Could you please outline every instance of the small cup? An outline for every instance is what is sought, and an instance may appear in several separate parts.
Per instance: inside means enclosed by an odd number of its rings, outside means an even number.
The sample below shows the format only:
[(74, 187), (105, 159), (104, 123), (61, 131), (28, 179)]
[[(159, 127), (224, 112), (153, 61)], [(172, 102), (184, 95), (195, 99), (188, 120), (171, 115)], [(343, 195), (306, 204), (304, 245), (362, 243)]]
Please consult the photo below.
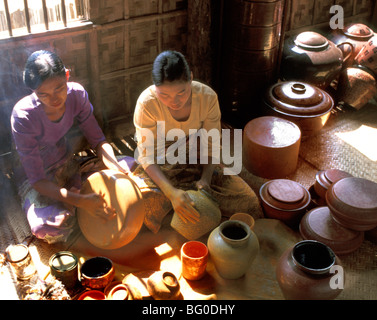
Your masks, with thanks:
[(254, 218), (250, 215), (246, 213), (235, 213), (228, 219), (231, 220), (235, 220), (244, 222), (248, 225), (251, 230), (253, 230), (255, 223), (255, 222)]
[(188, 280), (199, 280), (205, 275), (208, 258), (208, 249), (206, 245), (201, 242), (197, 241), (188, 241), (182, 245), (181, 250), (182, 276)]
[(7, 259), (10, 263), (16, 275), (18, 280), (28, 280), (36, 273), (36, 269), (32, 260), (29, 250), (27, 246), (23, 244), (18, 244), (14, 245), (9, 245), (6, 250), (7, 255)]

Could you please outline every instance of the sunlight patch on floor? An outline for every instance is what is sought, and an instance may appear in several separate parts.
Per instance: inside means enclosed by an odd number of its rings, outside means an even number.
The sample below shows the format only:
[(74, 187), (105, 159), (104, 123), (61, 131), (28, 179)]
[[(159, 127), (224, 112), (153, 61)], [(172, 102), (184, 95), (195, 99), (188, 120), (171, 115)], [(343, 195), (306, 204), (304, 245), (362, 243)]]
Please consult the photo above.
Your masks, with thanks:
[(363, 125), (357, 129), (352, 131), (346, 132), (340, 132), (335, 134), (342, 140), (356, 149), (367, 157), (373, 161), (377, 161), (377, 129), (369, 126)]

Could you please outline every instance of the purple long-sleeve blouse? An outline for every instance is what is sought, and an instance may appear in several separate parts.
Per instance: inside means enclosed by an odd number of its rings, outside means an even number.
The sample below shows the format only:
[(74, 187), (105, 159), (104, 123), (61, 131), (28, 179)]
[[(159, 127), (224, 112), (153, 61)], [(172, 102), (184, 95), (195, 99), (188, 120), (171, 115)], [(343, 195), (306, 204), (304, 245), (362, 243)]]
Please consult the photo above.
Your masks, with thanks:
[(20, 100), (14, 107), (11, 117), (11, 125), (14, 142), (27, 178), (31, 184), (46, 178), (46, 171), (57, 167), (64, 163), (71, 154), (65, 135), (76, 122), (93, 149), (101, 142), (106, 139), (93, 114), (93, 107), (89, 100), (87, 92), (80, 84), (73, 82), (68, 82), (68, 87), (65, 113), (59, 121), (55, 122), (49, 120), (38, 97), (33, 93)]

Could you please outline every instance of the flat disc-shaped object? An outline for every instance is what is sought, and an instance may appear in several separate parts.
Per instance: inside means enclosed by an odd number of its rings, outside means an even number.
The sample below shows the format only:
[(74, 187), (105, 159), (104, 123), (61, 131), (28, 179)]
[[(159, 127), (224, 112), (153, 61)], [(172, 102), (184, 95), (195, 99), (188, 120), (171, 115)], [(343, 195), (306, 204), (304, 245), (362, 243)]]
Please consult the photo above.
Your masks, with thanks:
[(105, 170), (95, 173), (88, 177), (81, 190), (81, 194), (102, 193), (106, 202), (107, 206), (116, 210), (116, 217), (111, 219), (107, 219), (90, 212), (83, 208), (77, 208), (78, 222), (81, 230), (87, 240), (96, 247), (103, 249), (117, 249), (127, 244), (133, 240), (139, 232), (143, 223), (145, 214), (145, 210), (141, 192), (135, 182), (123, 173), (111, 170)]

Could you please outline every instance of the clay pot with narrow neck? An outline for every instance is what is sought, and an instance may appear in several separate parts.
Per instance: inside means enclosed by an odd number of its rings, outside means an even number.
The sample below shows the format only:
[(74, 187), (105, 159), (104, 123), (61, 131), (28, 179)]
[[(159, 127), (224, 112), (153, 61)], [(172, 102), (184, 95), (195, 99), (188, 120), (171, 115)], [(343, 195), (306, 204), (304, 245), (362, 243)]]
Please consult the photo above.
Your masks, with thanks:
[(255, 233), (251, 230), (247, 224), (241, 221), (229, 220), (222, 223), (212, 231), (208, 239), (207, 246), (210, 254), (210, 258), (220, 276), (226, 279), (237, 279), (243, 276), (247, 271), (255, 258), (259, 252), (259, 242)]
[(349, 59), (350, 55), (343, 57), (343, 53), (339, 48), (340, 44), (336, 45), (321, 34), (311, 31), (307, 31), (299, 34), (286, 40), (284, 44), (281, 65), (281, 79), (287, 81), (291, 81), (295, 80), (309, 83), (323, 89), (327, 88), (333, 80), (335, 80), (342, 68), (343, 62)]
[(326, 245), (320, 242), (311, 240), (305, 240), (298, 243), (292, 248), (287, 249), (280, 258), (277, 264), (276, 271), (276, 278), (280, 288), (286, 300), (330, 300), (334, 299), (342, 292), (344, 285), (344, 276), (343, 269), (338, 258), (332, 250)]

